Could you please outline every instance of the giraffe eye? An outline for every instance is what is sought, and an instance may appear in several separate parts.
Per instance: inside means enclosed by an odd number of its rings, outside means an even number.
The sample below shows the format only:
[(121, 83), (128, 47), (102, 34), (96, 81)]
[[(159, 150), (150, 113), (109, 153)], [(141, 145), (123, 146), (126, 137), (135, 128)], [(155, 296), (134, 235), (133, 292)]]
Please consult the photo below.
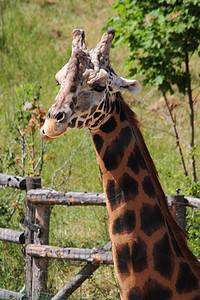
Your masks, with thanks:
[(94, 87), (93, 88), (94, 91), (99, 92), (103, 92), (101, 91), (105, 90), (106, 86), (105, 84), (101, 84), (99, 85), (98, 85)]
[(59, 112), (55, 117), (55, 119), (59, 122), (63, 121), (65, 117), (65, 113), (63, 112)]

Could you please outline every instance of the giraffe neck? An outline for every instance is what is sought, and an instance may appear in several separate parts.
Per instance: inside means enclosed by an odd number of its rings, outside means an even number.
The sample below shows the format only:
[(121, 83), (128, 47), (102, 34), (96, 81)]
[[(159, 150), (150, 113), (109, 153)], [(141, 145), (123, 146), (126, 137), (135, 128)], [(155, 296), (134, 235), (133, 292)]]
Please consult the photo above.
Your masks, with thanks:
[[(143, 139), (133, 115), (129, 110), (119, 94), (116, 95), (115, 107), (109, 119), (97, 129), (91, 130), (96, 152), (97, 160), (101, 173), (106, 200), (106, 204), (109, 218), (109, 230), (112, 246), (114, 264), (120, 290), (121, 299), (167, 299), (179, 299), (181, 294), (183, 299), (187, 299), (189, 293), (195, 296), (200, 294), (196, 269), (194, 273), (192, 268), (186, 261), (184, 254), (180, 249), (172, 231), (177, 226), (170, 216), (165, 197), (158, 180), (155, 168), (144, 143)], [(183, 281), (187, 282), (187, 288), (184, 287)], [(199, 266), (198, 268), (198, 274), (200, 278)], [(182, 296), (186, 293), (187, 297)], [(162, 297), (155, 296), (160, 294)]]

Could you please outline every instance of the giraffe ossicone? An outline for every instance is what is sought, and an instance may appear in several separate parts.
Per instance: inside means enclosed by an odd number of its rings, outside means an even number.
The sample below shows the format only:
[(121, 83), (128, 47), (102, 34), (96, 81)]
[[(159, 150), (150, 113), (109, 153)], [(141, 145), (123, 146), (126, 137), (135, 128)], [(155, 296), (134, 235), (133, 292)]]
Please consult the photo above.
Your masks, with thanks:
[(141, 88), (139, 83), (135, 80), (127, 80), (117, 75), (111, 66), (109, 57), (110, 49), (114, 36), (114, 29), (108, 29), (103, 35), (97, 46), (92, 50), (87, 50), (85, 43), (85, 35), (83, 30), (73, 30), (72, 55), (68, 62), (56, 75), (56, 80), (60, 86), (60, 90), (53, 104), (49, 110), (44, 124), (41, 130), (41, 136), (46, 139), (52, 139), (61, 135), (69, 128), (77, 128), (88, 127), (93, 139), (97, 160), (101, 173), (109, 220), (109, 228), (115, 271), (119, 286), (121, 300), (200, 300), (200, 264), (188, 248), (182, 231), (174, 220), (169, 211), (165, 195), (160, 185), (155, 167), (146, 146), (135, 115), (122, 98), (120, 90), (127, 90), (133, 94), (140, 92)]

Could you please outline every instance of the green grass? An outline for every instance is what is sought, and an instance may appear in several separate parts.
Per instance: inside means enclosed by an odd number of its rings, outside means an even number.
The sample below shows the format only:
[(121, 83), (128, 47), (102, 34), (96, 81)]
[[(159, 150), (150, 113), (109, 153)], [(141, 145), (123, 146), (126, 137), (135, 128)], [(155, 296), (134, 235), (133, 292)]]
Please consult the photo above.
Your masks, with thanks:
[[(41, 85), (40, 96), (40, 103), (47, 109), (51, 106), (58, 91), (54, 77), (57, 72), (67, 61), (71, 52), (71, 33), (74, 28), (83, 28), (86, 33), (86, 41), (88, 48), (93, 48), (101, 37), (102, 29), (106, 24), (108, 16), (112, 13), (110, 6), (114, 1), (92, 0), (65, 0), (25, 0), (6, 0), (2, 1), (4, 26), (0, 32), (0, 163), (0, 172), (7, 173), (20, 174), (21, 170), (18, 164), (12, 165), (14, 158), (20, 156), (21, 146), (14, 135), (13, 126), (16, 116), (17, 104), (22, 101), (17, 89), (27, 81), (35, 91)], [(76, 150), (88, 130), (83, 130), (72, 130), (55, 140), (46, 143), (46, 153), (51, 153), (56, 158), (48, 160), (44, 167), (42, 173), (42, 187), (54, 187), (56, 190), (102, 192), (102, 184), (89, 131), (77, 153)], [(166, 193), (175, 193), (176, 188), (186, 189), (187, 185), (183, 173), (172, 129), (161, 116), (137, 101), (131, 102), (133, 97), (128, 94), (124, 95), (140, 120), (145, 139), (158, 171), (161, 183)], [(85, 247), (103, 246), (109, 241), (106, 208), (82, 207), (54, 207), (51, 215), (50, 244), (60, 246)], [(0, 271), (0, 287), (18, 291), (24, 286), (24, 260), (18, 245), (0, 242), (0, 263), (3, 267)], [(107, 267), (101, 266), (87, 282), (69, 299), (118, 299), (117, 283), (114, 274), (113, 267)], [(79, 271), (83, 264), (50, 260), (49, 268), (48, 293), (55, 293), (75, 274)], [(188, 119), (186, 98), (182, 97), (181, 103), (175, 110), (177, 117), (177, 125), (181, 132), (181, 141), (188, 165), (189, 159), (185, 144), (188, 139)], [(7, 226), (6, 216), (9, 216), (15, 206), (17, 194), (9, 189), (0, 189), (1, 200), (0, 204), (6, 215), (0, 215), (3, 226)], [(116, 72), (120, 75), (125, 77), (124, 63), (129, 54), (125, 46), (111, 50), (111, 62)], [(154, 88), (148, 86), (143, 88), (142, 93), (135, 98), (146, 102), (152, 106), (157, 104), (161, 96)], [(24, 199), (22, 196), (8, 227), (20, 230), (19, 221), (24, 209)], [(194, 86), (196, 86), (199, 67), (199, 59), (195, 56), (190, 64), (194, 75)], [(196, 125), (199, 120), (199, 102), (198, 89), (195, 89)], [(198, 178), (199, 174), (200, 151), (198, 146), (195, 151), (197, 162)], [(69, 163), (57, 173), (53, 181), (54, 172), (64, 164), (71, 156)], [(36, 132), (36, 146), (39, 152), (40, 138)], [(200, 134), (200, 128), (196, 126), (196, 143)], [(161, 111), (167, 115), (165, 108), (161, 105)], [(195, 252), (198, 256), (198, 246), (195, 246)]]

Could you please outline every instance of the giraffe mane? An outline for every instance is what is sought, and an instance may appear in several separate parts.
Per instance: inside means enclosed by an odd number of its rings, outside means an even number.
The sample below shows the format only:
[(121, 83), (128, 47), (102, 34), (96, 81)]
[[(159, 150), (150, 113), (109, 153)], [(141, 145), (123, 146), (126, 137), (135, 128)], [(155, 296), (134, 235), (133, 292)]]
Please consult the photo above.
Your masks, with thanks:
[(182, 229), (176, 222), (170, 212), (169, 209), (166, 197), (158, 179), (158, 174), (156, 168), (145, 143), (142, 133), (140, 129), (140, 123), (137, 119), (136, 115), (130, 108), (123, 98), (119, 91), (116, 96), (118, 101), (120, 101), (125, 111), (126, 115), (135, 134), (141, 151), (145, 160), (146, 165), (153, 183), (154, 187), (159, 198), (162, 212), (173, 234), (176, 241), (180, 247), (182, 253), (189, 264), (193, 270), (197, 275), (200, 279), (200, 263), (191, 251), (189, 250), (185, 236), (185, 232)]

